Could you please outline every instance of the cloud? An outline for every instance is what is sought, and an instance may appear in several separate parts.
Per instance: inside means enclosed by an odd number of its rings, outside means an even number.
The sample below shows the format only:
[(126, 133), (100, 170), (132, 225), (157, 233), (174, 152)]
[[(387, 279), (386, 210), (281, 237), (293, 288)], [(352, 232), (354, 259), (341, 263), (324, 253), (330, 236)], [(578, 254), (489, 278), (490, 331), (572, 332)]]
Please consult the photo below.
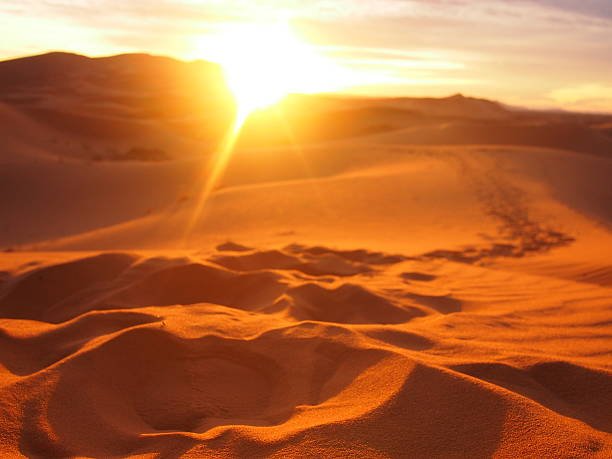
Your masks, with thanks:
[(550, 92), (549, 96), (557, 105), (568, 108), (574, 109), (594, 111), (603, 111), (612, 113), (612, 84), (592, 83), (587, 83), (574, 86), (559, 88)]
[(609, 0), (529, 0), (533, 3), (556, 9), (604, 20), (612, 20), (612, 2)]

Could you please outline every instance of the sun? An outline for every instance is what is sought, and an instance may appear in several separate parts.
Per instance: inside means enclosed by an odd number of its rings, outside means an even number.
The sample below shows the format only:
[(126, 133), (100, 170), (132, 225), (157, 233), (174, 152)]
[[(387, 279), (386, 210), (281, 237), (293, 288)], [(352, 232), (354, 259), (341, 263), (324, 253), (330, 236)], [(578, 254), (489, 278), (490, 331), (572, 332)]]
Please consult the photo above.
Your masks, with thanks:
[(238, 106), (239, 116), (245, 117), (253, 111), (273, 105), (290, 93), (309, 93), (336, 90), (340, 86), (338, 70), (333, 63), (317, 53), (315, 48), (299, 37), (288, 23), (262, 23), (226, 25), (203, 41), (200, 46), (210, 60), (217, 62), (223, 67), (226, 79)]
[(206, 204), (222, 176), (232, 155), (244, 123), (253, 111), (274, 105), (290, 93), (312, 93), (333, 91), (344, 87), (344, 75), (342, 70), (317, 52), (315, 47), (311, 46), (297, 35), (288, 23), (260, 24), (259, 23), (225, 25), (215, 32), (199, 38), (196, 52), (198, 56), (220, 64), (223, 69), (227, 83), (235, 98), (237, 109), (233, 122), (215, 152), (208, 161), (202, 182), (202, 188), (196, 201), (190, 219), (185, 226), (184, 241), (188, 239)]

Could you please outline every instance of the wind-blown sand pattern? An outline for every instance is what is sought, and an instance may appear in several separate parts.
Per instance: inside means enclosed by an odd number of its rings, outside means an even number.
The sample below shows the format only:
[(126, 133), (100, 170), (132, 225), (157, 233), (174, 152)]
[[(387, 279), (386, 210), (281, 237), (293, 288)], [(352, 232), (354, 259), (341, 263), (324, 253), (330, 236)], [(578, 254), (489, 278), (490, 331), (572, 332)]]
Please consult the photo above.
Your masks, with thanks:
[[(393, 127), (298, 144), (239, 148), (189, 236), (184, 235), (207, 163), (188, 154), (186, 135), (166, 161), (93, 161), (80, 150), (58, 157), (61, 147), (44, 147), (47, 137), (62, 132), (28, 108), (29, 101), (3, 103), (0, 117), (27, 125), (31, 136), (6, 128), (1, 135), (12, 143), (2, 153), (0, 171), (0, 244), (7, 249), (0, 257), (0, 450), (5, 457), (223, 457), (612, 458), (612, 203), (610, 138), (568, 115), (584, 135), (582, 145), (550, 145), (559, 114), (553, 116), (533, 142), (516, 146), (485, 126), (471, 146), (451, 133), (429, 146), (424, 130), (453, 131), (446, 117), (423, 129), (405, 121), (404, 104), (429, 116), (449, 116), (476, 127), (475, 102), (504, 134), (524, 121), (495, 103), (458, 97), (448, 99), (395, 101), (398, 112), (383, 110)], [(362, 100), (355, 113), (345, 115), (366, 124)]]
[(76, 258), (27, 271), (5, 282), (1, 303), (2, 425), (4, 451), (42, 457), (77, 455), (103, 457), (157, 452), (195, 457), (222, 454), (256, 457), (312, 454), (377, 457), (593, 456), (606, 457), (610, 452), (610, 287), (434, 260), (409, 259), (364, 251), (336, 251), (320, 247), (293, 246), (282, 250), (221, 251), (208, 257), (161, 258), (115, 253)]

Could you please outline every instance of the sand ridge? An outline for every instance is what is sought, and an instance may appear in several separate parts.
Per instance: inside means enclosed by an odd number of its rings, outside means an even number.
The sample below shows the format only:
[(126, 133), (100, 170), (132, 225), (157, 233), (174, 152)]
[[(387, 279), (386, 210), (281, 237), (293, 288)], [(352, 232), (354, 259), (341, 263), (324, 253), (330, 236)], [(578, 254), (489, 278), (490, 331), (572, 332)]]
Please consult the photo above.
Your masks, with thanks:
[(612, 203), (610, 115), (514, 110), (498, 102), (466, 97), (377, 99), (316, 95), (289, 97), (273, 110), (263, 110), (247, 121), (223, 175), (200, 207), (211, 166), (210, 159), (231, 116), (217, 66), (143, 55), (128, 55), (94, 59), (60, 52), (0, 63), (0, 395), (0, 457), (159, 457), (600, 458), (612, 458)]
[[(580, 457), (609, 454), (610, 408), (609, 389), (612, 369), (603, 354), (609, 329), (605, 307), (611, 289), (561, 281), (566, 305), (529, 307), (519, 310), (507, 306), (508, 299), (527, 293), (533, 302), (548, 297), (548, 278), (518, 279), (506, 283), (505, 297), (497, 307), (493, 289), (500, 274), (489, 273), (490, 292), (445, 291), (445, 276), (468, 278), (488, 268), (458, 264), (436, 269), (436, 262), (362, 250), (347, 251), (297, 245), (275, 250), (249, 249), (238, 244), (225, 244), (208, 258), (155, 259), (120, 253), (100, 255), (32, 269), (4, 282), (0, 304), (2, 385), (3, 415), (3, 450), (34, 456), (119, 456), (156, 451), (194, 457), (217, 453), (259, 456), (298, 454), (302, 447), (341, 455), (366, 451), (366, 456), (397, 457), (407, 450), (413, 456), (451, 457), (525, 454), (547, 456), (562, 451)], [(566, 342), (561, 351), (547, 353), (548, 340)], [(17, 305), (44, 305), (44, 311), (22, 309), (16, 317)], [(527, 426), (531, 435), (518, 438), (512, 434)], [(45, 305), (31, 296), (47, 291)], [(565, 328), (556, 323), (570, 316), (572, 327)], [(593, 350), (578, 343), (588, 335)], [(592, 341), (601, 336), (601, 349)], [(331, 437), (344, 440), (326, 444)]]

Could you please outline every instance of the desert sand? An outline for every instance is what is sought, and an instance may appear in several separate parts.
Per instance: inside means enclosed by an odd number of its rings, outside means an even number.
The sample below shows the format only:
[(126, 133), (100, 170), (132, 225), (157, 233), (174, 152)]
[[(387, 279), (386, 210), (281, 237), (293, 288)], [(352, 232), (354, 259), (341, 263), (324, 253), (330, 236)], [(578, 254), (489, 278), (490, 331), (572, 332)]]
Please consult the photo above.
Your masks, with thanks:
[(361, 99), (330, 96), (292, 96), (281, 105), (285, 125), (274, 110), (257, 114), (248, 122), (224, 174), (199, 213), (195, 214), (219, 140), (232, 114), (215, 66), (140, 55), (95, 59), (56, 53), (0, 63), (0, 298), (0, 450), (3, 457), (140, 457), (609, 458), (612, 452), (612, 116), (530, 111), (460, 95), (441, 99)]

